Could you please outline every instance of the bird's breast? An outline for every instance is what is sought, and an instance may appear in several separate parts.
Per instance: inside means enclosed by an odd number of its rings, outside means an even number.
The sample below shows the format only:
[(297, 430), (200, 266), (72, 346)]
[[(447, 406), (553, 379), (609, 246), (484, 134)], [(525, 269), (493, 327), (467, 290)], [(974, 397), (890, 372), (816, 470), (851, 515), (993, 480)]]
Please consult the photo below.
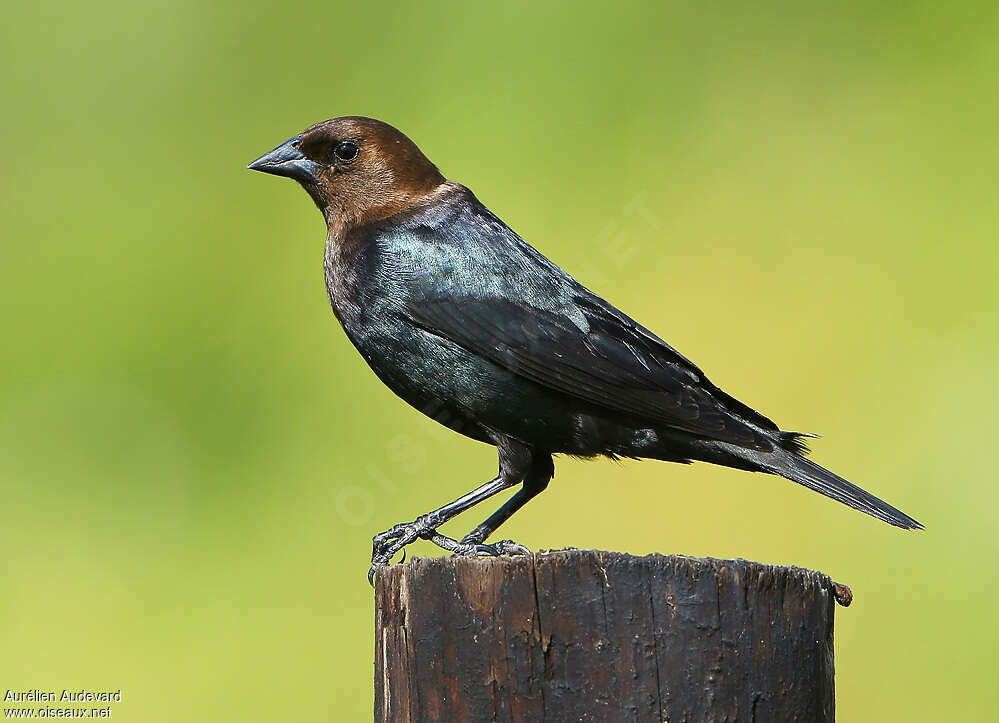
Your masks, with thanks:
[(364, 290), (357, 265), (359, 255), (357, 250), (346, 247), (338, 238), (329, 238), (326, 243), (324, 257), (324, 274), (328, 295), (333, 312), (344, 327), (356, 320), (360, 313), (360, 308)]

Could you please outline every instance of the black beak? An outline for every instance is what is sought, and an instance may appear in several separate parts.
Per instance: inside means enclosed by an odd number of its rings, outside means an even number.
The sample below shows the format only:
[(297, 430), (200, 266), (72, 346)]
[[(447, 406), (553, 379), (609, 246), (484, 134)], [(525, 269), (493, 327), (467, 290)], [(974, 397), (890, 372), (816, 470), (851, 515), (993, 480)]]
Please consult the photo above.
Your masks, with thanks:
[(254, 161), (246, 168), (280, 176), (288, 177), (301, 182), (318, 183), (317, 173), (320, 167), (318, 163), (307, 158), (299, 151), (298, 146), (301, 136), (295, 136)]

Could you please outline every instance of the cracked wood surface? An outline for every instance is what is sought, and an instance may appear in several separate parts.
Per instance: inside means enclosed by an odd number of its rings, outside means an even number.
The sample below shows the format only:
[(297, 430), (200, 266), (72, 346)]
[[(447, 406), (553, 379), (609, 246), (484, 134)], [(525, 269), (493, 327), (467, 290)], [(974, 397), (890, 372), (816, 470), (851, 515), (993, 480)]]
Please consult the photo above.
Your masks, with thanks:
[(824, 574), (798, 568), (769, 566), (753, 562), (656, 555), (640, 557), (602, 551), (570, 550), (517, 557), (418, 559), (378, 571), (375, 590), (376, 622), (375, 721), (671, 721), (834, 721), (833, 614), (836, 585)]

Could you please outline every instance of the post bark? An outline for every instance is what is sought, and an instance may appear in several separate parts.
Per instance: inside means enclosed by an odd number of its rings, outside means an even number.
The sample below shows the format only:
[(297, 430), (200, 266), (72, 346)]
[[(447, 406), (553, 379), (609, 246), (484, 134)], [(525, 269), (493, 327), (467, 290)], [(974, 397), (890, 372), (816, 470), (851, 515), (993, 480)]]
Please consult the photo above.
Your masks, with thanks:
[(834, 721), (833, 617), (834, 599), (848, 605), (850, 591), (819, 572), (744, 561), (653, 555), (641, 557), (601, 551), (571, 550), (517, 557), (418, 559), (379, 571), (376, 582), (375, 721), (809, 721)]

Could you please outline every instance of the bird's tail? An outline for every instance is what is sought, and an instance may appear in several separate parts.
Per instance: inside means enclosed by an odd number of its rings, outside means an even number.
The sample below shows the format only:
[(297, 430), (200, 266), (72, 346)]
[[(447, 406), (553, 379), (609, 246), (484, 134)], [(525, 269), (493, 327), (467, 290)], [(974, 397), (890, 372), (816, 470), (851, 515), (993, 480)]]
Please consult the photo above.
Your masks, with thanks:
[(923, 525), (899, 510), (830, 471), (796, 453), (781, 450), (767, 456), (769, 464), (764, 465), (768, 471), (781, 476), (897, 527), (905, 529), (923, 529)]

